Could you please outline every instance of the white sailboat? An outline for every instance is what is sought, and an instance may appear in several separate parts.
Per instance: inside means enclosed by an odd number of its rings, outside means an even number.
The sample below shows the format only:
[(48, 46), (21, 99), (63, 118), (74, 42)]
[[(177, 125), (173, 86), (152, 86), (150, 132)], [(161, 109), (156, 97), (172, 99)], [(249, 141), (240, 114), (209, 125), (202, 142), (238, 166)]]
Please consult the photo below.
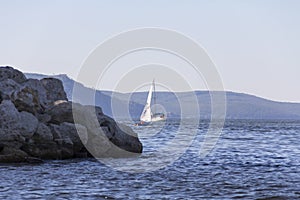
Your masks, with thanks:
[(140, 125), (144, 124), (148, 124), (154, 122), (161, 121), (165, 120), (165, 115), (162, 113), (156, 113), (154, 109), (154, 113), (152, 113), (151, 107), (151, 103), (152, 97), (153, 95), (154, 100), (154, 104), (156, 104), (156, 103), (155, 84), (154, 79), (150, 87), (148, 94), (147, 100), (144, 108), (142, 113), (140, 117)]

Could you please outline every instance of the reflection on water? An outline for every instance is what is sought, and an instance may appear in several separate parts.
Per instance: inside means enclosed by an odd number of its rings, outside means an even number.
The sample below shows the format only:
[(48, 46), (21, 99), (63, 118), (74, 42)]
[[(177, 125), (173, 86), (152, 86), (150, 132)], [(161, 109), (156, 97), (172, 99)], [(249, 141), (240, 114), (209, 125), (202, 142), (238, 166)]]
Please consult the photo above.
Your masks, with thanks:
[[(171, 155), (180, 151), (168, 151), (168, 157), (161, 157), (160, 151), (175, 137), (180, 125), (179, 121), (167, 121), (166, 124), (147, 127), (133, 127), (139, 134), (144, 145), (144, 153), (137, 158), (110, 159), (116, 166), (119, 162), (120, 167), (127, 167), (124, 163), (130, 163), (130, 159), (140, 159), (139, 165), (134, 166), (137, 171), (146, 167), (144, 163), (150, 158), (157, 162), (166, 164), (167, 166), (158, 170), (144, 173), (128, 173), (115, 170), (93, 159), (85, 160), (80, 159), (59, 161), (49, 161), (40, 165), (28, 165), (14, 164), (0, 166), (0, 199), (15, 199), (19, 198), (28, 199), (81, 199), (85, 198), (89, 199), (159, 199), (164, 198), (171, 199), (178, 198), (191, 199), (207, 198), (211, 199), (236, 198), (266, 199), (270, 198), (287, 199), (295, 199), (300, 197), (300, 122), (290, 121), (256, 121), (237, 120), (226, 122), (223, 132), (215, 149), (206, 157), (201, 159), (198, 155), (200, 146), (208, 126), (208, 122), (203, 122), (199, 125), (195, 139), (186, 153), (173, 162), (169, 163), (170, 159), (181, 155)], [(188, 134), (196, 127), (191, 127), (186, 121), (180, 135)], [(180, 145), (174, 145), (173, 148), (180, 148)]]

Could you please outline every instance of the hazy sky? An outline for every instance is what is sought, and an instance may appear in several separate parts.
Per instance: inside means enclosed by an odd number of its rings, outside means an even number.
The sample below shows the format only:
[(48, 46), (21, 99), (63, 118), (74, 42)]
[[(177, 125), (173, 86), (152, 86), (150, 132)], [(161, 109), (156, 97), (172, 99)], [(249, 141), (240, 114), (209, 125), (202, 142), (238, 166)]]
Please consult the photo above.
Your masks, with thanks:
[(0, 0), (0, 45), (0, 65), (11, 65), (25, 72), (32, 72), (48, 74), (68, 74), (72, 79), (76, 77), (82, 63), (93, 49), (107, 38), (120, 32), (141, 27), (158, 27), (176, 30), (192, 38), (204, 47), (216, 65), (221, 76), (226, 90), (248, 93), (274, 100), (300, 102), (300, 1), (253, 0), (245, 1), (214, 0), (200, 1), (153, 0), (119, 1), (107, 0), (83, 1), (66, 0), (56, 1), (28, 1)]

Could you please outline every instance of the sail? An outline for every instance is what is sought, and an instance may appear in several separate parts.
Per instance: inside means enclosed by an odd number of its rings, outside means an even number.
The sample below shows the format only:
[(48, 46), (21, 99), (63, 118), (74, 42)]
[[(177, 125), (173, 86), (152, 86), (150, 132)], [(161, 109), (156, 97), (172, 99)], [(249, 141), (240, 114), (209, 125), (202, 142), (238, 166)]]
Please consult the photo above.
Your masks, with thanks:
[(151, 122), (151, 114), (152, 116), (151, 109), (151, 101), (153, 89), (153, 85), (152, 83), (148, 94), (148, 95), (146, 104), (140, 117), (140, 120), (146, 122)]

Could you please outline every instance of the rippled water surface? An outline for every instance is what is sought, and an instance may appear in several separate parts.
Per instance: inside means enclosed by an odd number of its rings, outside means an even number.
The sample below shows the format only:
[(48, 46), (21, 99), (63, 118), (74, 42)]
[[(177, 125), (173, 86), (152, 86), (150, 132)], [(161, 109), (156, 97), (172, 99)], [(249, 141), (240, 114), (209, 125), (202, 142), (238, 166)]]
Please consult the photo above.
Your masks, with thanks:
[[(199, 151), (208, 127), (208, 122), (201, 122), (197, 128), (188, 121), (183, 122), (173, 121), (147, 127), (133, 127), (139, 134), (144, 145), (144, 153), (137, 158), (107, 159), (103, 161), (114, 168), (108, 166), (93, 159), (84, 160), (80, 159), (59, 161), (48, 161), (40, 165), (13, 164), (0, 166), (0, 199), (126, 199), (197, 199), (201, 198), (212, 199), (300, 199), (300, 122), (294, 121), (256, 121), (236, 120), (226, 122), (225, 126), (216, 146), (210, 154), (203, 158), (199, 157)], [(193, 141), (188, 143), (193, 131), (197, 134)], [(188, 150), (183, 154), (183, 144), (189, 144)], [(172, 146), (169, 141), (177, 141)], [(179, 141), (175, 139), (180, 134)]]

